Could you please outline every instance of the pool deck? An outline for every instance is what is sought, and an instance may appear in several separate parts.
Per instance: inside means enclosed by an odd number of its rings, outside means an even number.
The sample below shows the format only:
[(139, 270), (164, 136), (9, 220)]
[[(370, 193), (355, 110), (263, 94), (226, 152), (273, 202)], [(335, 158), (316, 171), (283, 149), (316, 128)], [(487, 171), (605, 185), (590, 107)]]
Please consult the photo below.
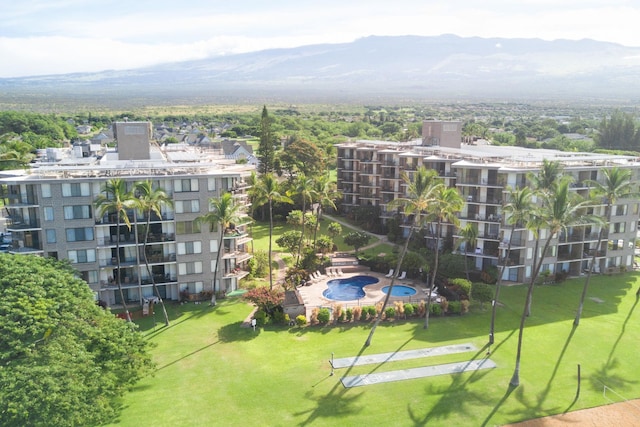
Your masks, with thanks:
[[(383, 287), (390, 285), (391, 279), (380, 273), (363, 270), (346, 272), (340, 276), (325, 276), (311, 285), (299, 287), (298, 290), (304, 302), (307, 314), (307, 318), (310, 318), (311, 310), (316, 307), (330, 307), (340, 304), (344, 308), (358, 306), (371, 306), (384, 299), (386, 295), (382, 290)], [(378, 279), (378, 283), (364, 286), (365, 296), (359, 299), (350, 301), (339, 301), (328, 299), (323, 296), (323, 292), (327, 289), (327, 281), (335, 279), (342, 279), (360, 275), (372, 276)], [(422, 300), (426, 300), (428, 290), (423, 285), (408, 279), (396, 280), (394, 285), (403, 285), (413, 287), (418, 291), (412, 296), (397, 297), (391, 296), (390, 302), (397, 301), (401, 301), (417, 303)]]

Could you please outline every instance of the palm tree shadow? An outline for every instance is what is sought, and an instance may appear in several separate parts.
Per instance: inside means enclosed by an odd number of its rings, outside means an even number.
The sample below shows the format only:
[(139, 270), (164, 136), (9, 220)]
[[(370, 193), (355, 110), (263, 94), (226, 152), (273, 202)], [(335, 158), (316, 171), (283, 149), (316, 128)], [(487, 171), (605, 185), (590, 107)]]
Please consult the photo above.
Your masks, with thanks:
[(517, 387), (514, 387), (509, 384), (507, 389), (505, 393), (498, 403), (496, 404), (492, 410), (487, 416), (481, 425), (481, 427), (483, 427), (487, 425), (487, 424), (513, 392), (516, 388)]
[(185, 359), (211, 347), (216, 344), (220, 343), (220, 340), (213, 342), (180, 357), (171, 362), (168, 363), (162, 366), (157, 368), (156, 371), (159, 371), (175, 364)]
[[(441, 396), (429, 412), (422, 417), (418, 416), (416, 412), (409, 405), (407, 409), (409, 417), (415, 426), (423, 426), (434, 422), (438, 419), (444, 419), (448, 417), (454, 409), (457, 413), (469, 413), (473, 411), (472, 404), (479, 404), (485, 406), (489, 404), (487, 395), (482, 393), (477, 393), (467, 390), (467, 385), (479, 381), (485, 377), (489, 372), (476, 370), (465, 376), (458, 373), (451, 374), (452, 381), (450, 385), (440, 389), (429, 384), (426, 387), (425, 394), (429, 396), (441, 395)], [(471, 362), (478, 359), (484, 352), (484, 359), (488, 358), (489, 354), (486, 350), (489, 345), (485, 345), (468, 361)], [(457, 401), (458, 405), (451, 405), (452, 398)]]
[[(357, 400), (362, 396), (362, 392), (352, 396), (345, 396), (350, 389), (340, 388), (341, 381), (337, 381), (331, 389), (326, 395), (316, 396), (313, 395), (313, 390), (310, 390), (305, 393), (306, 398), (316, 402), (313, 408), (295, 413), (294, 416), (300, 416), (308, 414), (307, 418), (298, 425), (303, 426), (312, 424), (316, 420), (321, 418), (338, 417), (342, 417), (348, 414), (359, 412), (364, 408), (362, 406), (356, 407)], [(363, 345), (355, 358), (359, 358), (364, 352), (367, 347)], [(353, 369), (354, 365), (347, 367), (344, 377)], [(326, 377), (316, 382), (312, 387), (312, 389), (326, 379)]]
[(621, 390), (628, 387), (630, 385), (638, 383), (638, 381), (633, 381), (628, 378), (611, 372), (619, 366), (619, 361), (614, 355), (620, 342), (626, 331), (627, 325), (639, 301), (637, 297), (622, 325), (620, 332), (613, 345), (606, 361), (590, 378), (591, 385), (594, 390), (599, 390), (605, 387), (616, 390)]

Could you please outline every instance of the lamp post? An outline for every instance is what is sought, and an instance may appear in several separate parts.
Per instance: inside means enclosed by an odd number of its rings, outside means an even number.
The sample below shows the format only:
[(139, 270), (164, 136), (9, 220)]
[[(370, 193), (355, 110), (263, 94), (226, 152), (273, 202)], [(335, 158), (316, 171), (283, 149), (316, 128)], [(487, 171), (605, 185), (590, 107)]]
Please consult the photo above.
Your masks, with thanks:
[(334, 352), (332, 352), (331, 355), (331, 371), (330, 376), (333, 376), (334, 374)]

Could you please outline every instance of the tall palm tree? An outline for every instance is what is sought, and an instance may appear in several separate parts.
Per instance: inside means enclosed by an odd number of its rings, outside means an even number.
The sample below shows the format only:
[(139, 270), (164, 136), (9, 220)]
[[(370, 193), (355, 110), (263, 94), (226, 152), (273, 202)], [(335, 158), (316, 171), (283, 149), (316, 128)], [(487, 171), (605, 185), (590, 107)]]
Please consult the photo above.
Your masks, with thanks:
[(515, 369), (509, 385), (514, 386), (519, 386), (519, 374), (524, 325), (527, 315), (527, 308), (529, 307), (535, 282), (543, 264), (544, 259), (553, 238), (560, 232), (572, 226), (587, 222), (588, 218), (584, 213), (590, 202), (581, 198), (578, 194), (569, 191), (570, 179), (560, 179), (555, 186), (555, 191), (541, 193), (541, 204), (539, 210), (533, 213), (534, 217), (530, 222), (531, 227), (540, 228), (543, 223), (549, 232), (541, 254), (533, 269), (520, 322)]
[[(541, 168), (537, 174), (530, 173), (528, 177), (536, 193), (543, 195), (553, 192), (562, 174), (562, 166), (559, 161), (551, 161), (544, 158)], [(534, 247), (533, 265), (536, 266), (539, 249), (539, 238), (541, 230), (541, 223), (538, 223), (534, 230), (537, 238)], [(527, 308), (527, 316), (530, 316), (531, 310), (532, 299), (530, 299)], [(573, 179), (569, 176), (566, 176), (562, 179)]]
[(463, 243), (465, 248), (464, 251), (465, 271), (467, 280), (471, 280), (470, 279), (468, 264), (468, 251), (469, 247), (475, 247), (477, 243), (478, 234), (478, 230), (474, 223), (467, 223), (464, 227), (460, 229), (459, 233), (461, 237), (458, 242), (458, 247), (460, 247)]
[(255, 201), (254, 202), (257, 207), (268, 203), (269, 215), (269, 247), (268, 251), (269, 265), (269, 273), (270, 289), (273, 289), (272, 255), (273, 220), (273, 202), (288, 203), (294, 203), (291, 199), (285, 195), (280, 193), (280, 186), (276, 177), (271, 173), (266, 173), (268, 174), (261, 175), (254, 188)]
[(495, 292), (492, 305), (492, 312), (489, 337), (489, 345), (494, 344), (495, 321), (501, 286), (505, 269), (510, 256), (515, 229), (529, 223), (532, 207), (532, 190), (528, 187), (508, 189), (508, 202), (501, 208), (507, 224), (511, 225), (511, 230), (506, 252), (506, 254), (500, 267), (498, 276), (495, 288)]
[(216, 259), (216, 267), (213, 272), (212, 293), (211, 305), (216, 305), (216, 284), (217, 274), (220, 269), (220, 261), (225, 232), (230, 224), (238, 221), (240, 212), (242, 206), (236, 203), (235, 199), (231, 193), (226, 192), (217, 198), (212, 198), (209, 200), (210, 210), (208, 213), (198, 217), (196, 221), (200, 223), (209, 223), (210, 231), (214, 231), (216, 227), (219, 227), (220, 233), (218, 248)]
[(335, 181), (330, 181), (329, 175), (323, 175), (314, 181), (313, 185), (314, 189), (313, 194), (318, 204), (316, 215), (316, 222), (314, 230), (314, 238), (313, 240), (314, 250), (316, 246), (317, 232), (321, 222), (323, 208), (326, 207), (336, 209), (335, 201), (341, 196), (337, 189)]
[(302, 200), (302, 229), (301, 238), (299, 243), (296, 264), (299, 265), (305, 233), (305, 217), (307, 200), (312, 201), (314, 196), (313, 179), (311, 178), (307, 178), (304, 174), (300, 173), (297, 177), (294, 183), (293, 193), (299, 196)]
[(158, 288), (148, 260), (147, 252), (148, 240), (150, 228), (150, 218), (152, 213), (156, 213), (158, 217), (162, 216), (162, 206), (173, 206), (173, 201), (169, 195), (162, 188), (154, 188), (151, 179), (135, 183), (134, 189), (137, 196), (137, 206), (140, 211), (144, 212), (146, 219), (144, 240), (143, 247), (143, 256), (147, 272), (151, 280), (155, 295), (159, 299), (162, 308), (166, 326), (169, 326), (169, 320), (165, 305)]
[(419, 166), (413, 175), (413, 180), (405, 171), (402, 176), (403, 181), (407, 184), (406, 197), (393, 200), (388, 206), (392, 209), (399, 206), (404, 207), (404, 214), (409, 217), (413, 214), (413, 220), (409, 229), (408, 235), (400, 255), (385, 298), (381, 309), (377, 316), (369, 335), (364, 345), (369, 346), (376, 329), (381, 319), (390, 298), (394, 284), (402, 265), (405, 256), (407, 252), (412, 233), (416, 227), (424, 224), (425, 213), (429, 211), (431, 205), (435, 200), (435, 195), (438, 191), (444, 185), (434, 170), (428, 170), (422, 166)]
[(98, 216), (101, 217), (108, 213), (114, 213), (116, 216), (116, 269), (117, 267), (116, 281), (124, 310), (128, 321), (131, 322), (131, 317), (124, 296), (121, 279), (120, 232), (121, 222), (123, 220), (128, 230), (131, 230), (131, 224), (126, 211), (135, 207), (135, 202), (133, 193), (127, 190), (127, 185), (125, 181), (119, 178), (112, 178), (105, 183), (100, 194), (96, 197), (95, 202)]
[(429, 325), (429, 318), (431, 302), (430, 296), (433, 291), (438, 270), (440, 246), (442, 229), (442, 224), (446, 222), (450, 223), (457, 227), (459, 224), (459, 220), (456, 214), (461, 211), (464, 206), (464, 200), (459, 192), (456, 188), (450, 188), (443, 185), (437, 188), (434, 195), (436, 200), (432, 205), (430, 211), (436, 222), (436, 239), (434, 265), (431, 277), (429, 291), (429, 297), (427, 300), (424, 328), (427, 329)]
[(586, 276), (576, 316), (573, 324), (578, 327), (591, 276), (595, 267), (597, 254), (602, 244), (605, 227), (610, 227), (613, 208), (618, 199), (636, 196), (637, 192), (634, 184), (631, 179), (631, 170), (614, 167), (610, 169), (603, 169), (604, 183), (591, 180), (587, 182), (593, 187), (592, 193), (594, 197), (603, 198), (606, 200), (606, 220), (601, 224), (598, 236), (598, 242), (596, 248), (593, 253), (590, 267)]

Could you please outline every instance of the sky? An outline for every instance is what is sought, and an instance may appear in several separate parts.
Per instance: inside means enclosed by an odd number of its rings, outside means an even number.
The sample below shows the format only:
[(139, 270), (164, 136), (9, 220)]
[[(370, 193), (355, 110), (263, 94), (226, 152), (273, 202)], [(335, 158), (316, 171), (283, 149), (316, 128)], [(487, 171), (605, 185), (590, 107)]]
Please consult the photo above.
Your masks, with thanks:
[(634, 0), (379, 0), (236, 0), (232, 1), (202, 0), (0, 0), (0, 78), (139, 68), (144, 66), (275, 48), (283, 48), (322, 43), (344, 43), (372, 35), (384, 36), (413, 35), (431, 36), (454, 34), (463, 37), (541, 38), (545, 40), (568, 39), (572, 40), (591, 39), (640, 48), (640, 1)]

